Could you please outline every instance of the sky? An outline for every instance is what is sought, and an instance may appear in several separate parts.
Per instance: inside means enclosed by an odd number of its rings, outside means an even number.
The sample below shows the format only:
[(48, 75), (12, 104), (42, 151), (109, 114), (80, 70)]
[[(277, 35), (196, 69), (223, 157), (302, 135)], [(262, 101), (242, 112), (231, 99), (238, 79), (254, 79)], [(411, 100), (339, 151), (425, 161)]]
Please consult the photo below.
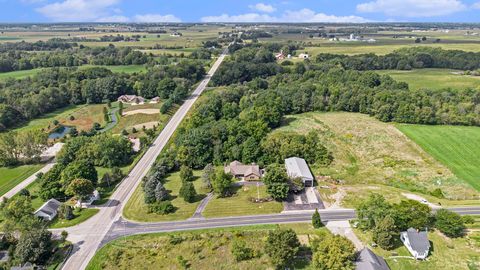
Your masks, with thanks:
[(94, 0), (0, 0), (0, 22), (149, 22), (349, 22), (353, 23), (374, 22), (480, 22), (480, 0), (285, 0), (269, 1), (239, 0)]

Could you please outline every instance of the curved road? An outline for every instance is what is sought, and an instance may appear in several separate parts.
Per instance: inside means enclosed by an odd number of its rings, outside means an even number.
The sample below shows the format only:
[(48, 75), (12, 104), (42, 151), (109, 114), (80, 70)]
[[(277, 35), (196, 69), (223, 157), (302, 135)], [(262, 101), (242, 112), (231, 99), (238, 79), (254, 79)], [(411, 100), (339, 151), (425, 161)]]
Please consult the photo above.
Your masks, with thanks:
[(100, 208), (100, 212), (85, 222), (73, 227), (65, 229), (69, 234), (68, 240), (74, 244), (74, 248), (72, 254), (68, 259), (63, 267), (66, 270), (72, 270), (85, 269), (88, 263), (95, 253), (101, 242), (113, 225), (121, 216), (123, 207), (154, 163), (157, 157), (165, 146), (176, 129), (205, 88), (209, 82), (211, 77), (216, 71), (226, 56), (227, 50), (226, 48), (213, 65), (203, 81), (202, 80), (190, 97), (187, 98), (170, 120), (151, 146), (125, 179), (119, 185), (107, 204)]

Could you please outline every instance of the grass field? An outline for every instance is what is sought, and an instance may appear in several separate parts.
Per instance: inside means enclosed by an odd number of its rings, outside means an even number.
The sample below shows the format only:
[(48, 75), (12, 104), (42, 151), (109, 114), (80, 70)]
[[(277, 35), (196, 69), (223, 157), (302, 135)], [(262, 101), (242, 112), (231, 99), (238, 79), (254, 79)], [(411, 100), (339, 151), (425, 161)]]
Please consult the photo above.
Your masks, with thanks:
[(143, 134), (141, 129), (143, 125), (142, 124), (157, 122), (157, 126), (159, 125), (161, 126), (169, 121), (170, 115), (168, 114), (160, 114), (160, 108), (162, 103), (152, 104), (147, 103), (142, 105), (134, 105), (136, 106), (125, 105), (123, 112), (139, 111), (143, 109), (154, 109), (159, 111), (155, 114), (145, 114), (141, 113), (129, 115), (127, 115), (120, 117), (118, 123), (111, 131), (114, 134), (118, 134), (122, 132), (122, 130), (126, 130), (131, 134), (132, 128), (136, 126), (138, 133), (129, 135), (138, 136)]
[(198, 197), (195, 202), (191, 203), (186, 202), (178, 196), (179, 191), (181, 187), (181, 180), (178, 172), (172, 174), (166, 179), (165, 188), (170, 191), (171, 201), (176, 209), (174, 213), (166, 215), (161, 215), (153, 213), (148, 213), (148, 207), (145, 203), (142, 187), (140, 186), (135, 190), (132, 196), (126, 204), (123, 212), (123, 216), (128, 219), (131, 220), (146, 222), (160, 221), (183, 220), (191, 217), (202, 199), (206, 196), (206, 192), (201, 188), (202, 184), (199, 178), (201, 171), (194, 171), (194, 175), (198, 178), (193, 182), (198, 195)]
[(0, 195), (4, 194), (20, 183), (27, 178), (32, 175), (43, 167), (45, 165), (42, 164), (38, 165), (26, 165), (9, 168), (10, 167), (0, 167)]
[(384, 123), (366, 115), (351, 113), (308, 113), (299, 115), (287, 116), (286, 125), (273, 132), (297, 132), (304, 133), (313, 129), (318, 131), (321, 139), (334, 156), (334, 162), (327, 167), (311, 166), (316, 176), (323, 175), (330, 176), (335, 179), (343, 180), (346, 185), (360, 184), (364, 185), (371, 184), (382, 184), (400, 188), (414, 192), (426, 193), (440, 186), (449, 198), (468, 199), (478, 196), (478, 192), (472, 188), (466, 183), (453, 175), (450, 170), (432, 157), (396, 128), (394, 124)]
[(262, 198), (268, 197), (265, 186), (258, 187), (258, 194), (257, 192), (257, 186), (245, 186), (243, 187), (236, 187), (236, 191), (233, 196), (225, 198), (218, 198), (214, 197), (207, 205), (203, 213), (203, 217), (221, 217), (230, 216), (253, 215), (276, 213), (280, 213), (283, 209), (282, 203), (274, 201), (262, 203), (253, 203), (248, 199), (252, 197), (256, 199), (258, 195)]
[(91, 209), (86, 208), (88, 209), (83, 209), (80, 211), (74, 210), (74, 218), (70, 220), (59, 219), (58, 217), (50, 224), (49, 228), (54, 229), (69, 227), (74, 226), (83, 222), (90, 218), (99, 212), (99, 209), (89, 208)]
[(459, 178), (467, 182), (473, 187), (480, 191), (480, 127), (446, 126), (432, 126), (400, 124), (396, 126), (405, 134), (419, 145), (427, 152), (446, 166)]
[[(266, 237), (269, 231), (277, 227), (284, 228), (291, 228), (296, 231), (301, 243), (308, 246), (308, 239), (320, 233), (324, 235), (329, 233), (325, 228), (314, 230), (310, 224), (287, 224), (285, 225), (269, 225), (231, 228), (204, 230), (180, 233), (163, 233), (139, 235), (119, 239), (109, 243), (97, 252), (86, 268), (90, 270), (107, 269), (240, 269), (244, 270), (257, 269), (273, 269), (269, 263), (269, 259), (263, 250)], [(235, 261), (231, 251), (231, 242), (236, 236), (246, 241), (247, 246), (257, 251), (258, 255), (252, 259), (239, 262)], [(295, 263), (295, 269), (309, 269), (309, 262), (299, 258)], [(182, 266), (180, 256), (186, 261), (187, 267)]]
[(459, 71), (447, 69), (417, 69), (415, 70), (406, 71), (394, 70), (389, 70), (375, 71), (378, 73), (383, 74), (387, 74), (394, 78), (395, 80), (408, 83), (411, 90), (426, 89), (433, 89), (435, 90), (448, 88), (457, 89), (475, 88), (480, 87), (480, 76), (469, 76), (457, 74)]
[[(393, 258), (391, 254), (396, 254), (399, 256), (410, 256), (410, 254), (403, 245), (391, 251), (384, 250), (378, 247), (375, 248), (369, 247), (377, 254), (384, 257), (392, 270), (409, 270), (413, 269), (420, 270), (438, 269), (447, 270), (466, 270), (479, 269), (480, 265), (480, 233), (477, 226), (480, 226), (480, 218), (477, 216), (475, 224), (468, 224), (467, 227), (477, 230), (469, 233), (467, 237), (452, 239), (446, 237), (437, 231), (430, 231), (428, 236), (432, 246), (431, 252), (426, 261), (417, 261), (410, 258)], [(365, 233), (359, 230), (355, 229), (356, 235), (361, 239), (363, 243), (372, 243), (370, 233)]]

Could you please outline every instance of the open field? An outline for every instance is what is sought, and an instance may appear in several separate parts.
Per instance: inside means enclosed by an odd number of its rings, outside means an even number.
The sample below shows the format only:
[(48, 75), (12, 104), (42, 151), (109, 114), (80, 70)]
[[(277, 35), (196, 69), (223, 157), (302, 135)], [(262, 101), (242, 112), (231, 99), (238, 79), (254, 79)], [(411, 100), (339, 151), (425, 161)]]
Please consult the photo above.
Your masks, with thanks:
[(273, 132), (307, 132), (313, 129), (317, 130), (326, 147), (333, 153), (334, 159), (333, 163), (327, 167), (311, 166), (316, 176), (323, 175), (330, 176), (334, 179), (341, 180), (347, 185), (358, 184), (382, 184), (400, 188), (414, 192), (427, 193), (440, 186), (448, 198), (469, 199), (478, 196), (478, 192), (453, 174), (449, 169), (433, 158), (390, 123), (384, 123), (366, 115), (351, 113), (308, 113), (299, 115), (287, 116), (287, 125)]
[[(436, 230), (429, 232), (428, 236), (432, 246), (430, 256), (424, 261), (417, 261), (410, 258), (394, 258), (391, 254), (398, 254), (394, 256), (410, 256), (410, 254), (403, 245), (391, 251), (384, 250), (378, 247), (375, 248), (369, 247), (377, 254), (384, 257), (392, 270), (408, 270), (413, 269), (424, 270), (431, 269), (454, 270), (464, 270), (479, 269), (480, 265), (480, 233), (478, 230), (470, 232), (467, 237), (452, 239), (445, 236)], [(361, 239), (363, 243), (372, 243), (370, 233), (365, 233), (355, 228), (356, 235)], [(480, 224), (480, 218), (476, 217), (476, 224), (466, 224), (470, 228), (477, 228)]]
[(37, 165), (26, 165), (9, 168), (10, 167), (0, 167), (0, 196), (6, 193), (14, 187), (33, 174), (42, 168), (45, 164), (41, 164)]
[[(278, 226), (282, 228), (291, 228), (296, 231), (302, 244), (308, 245), (308, 239), (319, 233), (329, 233), (325, 228), (315, 230), (308, 224), (289, 224), (287, 225), (270, 225), (217, 229), (177, 233), (163, 233), (140, 235), (119, 239), (108, 244), (99, 250), (88, 266), (87, 270), (106, 269), (184, 269), (178, 258), (180, 256), (187, 261), (188, 269), (235, 269), (272, 269), (269, 263), (269, 258), (264, 253), (264, 242), (269, 230), (273, 230)], [(236, 236), (246, 241), (247, 246), (257, 251), (259, 255), (252, 259), (239, 262), (235, 261), (231, 251), (231, 242)], [(301, 259), (295, 263), (295, 269), (308, 269), (308, 262)]]
[(407, 71), (395, 70), (388, 70), (374, 71), (381, 74), (387, 74), (394, 78), (395, 80), (408, 83), (411, 90), (426, 89), (432, 89), (436, 90), (448, 88), (457, 89), (475, 88), (480, 87), (480, 76), (470, 76), (457, 74), (459, 71), (447, 69), (418, 69)]
[(266, 191), (266, 187), (262, 186), (258, 187), (253, 185), (249, 186), (235, 187), (235, 193), (233, 196), (225, 198), (218, 198), (214, 197), (207, 205), (203, 213), (203, 216), (208, 217), (223, 217), (230, 216), (253, 215), (276, 213), (280, 213), (283, 209), (282, 203), (274, 201), (261, 203), (254, 203), (249, 200), (251, 198), (257, 198), (258, 195), (261, 198), (269, 197)]
[(446, 126), (438, 126), (408, 125), (400, 124), (396, 126), (411, 139), (421, 146), (425, 151), (444, 164), (459, 178), (467, 182), (473, 187), (480, 191), (480, 127)]
[(65, 119), (77, 111), (81, 109), (87, 105), (71, 105), (57, 110), (50, 113), (45, 114), (35, 119), (31, 120), (27, 123), (17, 128), (18, 131), (36, 129), (47, 129), (52, 124), (53, 120), (57, 119)]
[(145, 204), (143, 190), (141, 186), (137, 188), (125, 206), (123, 213), (124, 218), (131, 220), (146, 222), (160, 221), (183, 220), (191, 217), (194, 213), (201, 200), (206, 196), (206, 192), (203, 191), (202, 187), (202, 182), (199, 178), (201, 171), (194, 171), (194, 175), (198, 178), (193, 182), (198, 195), (197, 200), (193, 203), (185, 202), (178, 194), (181, 187), (181, 181), (179, 172), (176, 172), (167, 177), (165, 184), (165, 188), (170, 191), (171, 201), (176, 210), (175, 212), (167, 215), (160, 215), (153, 213), (148, 213), (148, 206)]
[[(132, 136), (138, 136), (142, 134), (142, 128), (144, 124), (149, 129), (148, 125), (150, 125), (154, 122), (158, 123), (157, 126), (161, 126), (167, 122), (170, 117), (170, 114), (160, 114), (160, 108), (163, 103), (153, 104), (148, 103), (140, 105), (127, 105), (126, 103), (123, 111), (125, 115), (118, 118), (118, 124), (110, 131), (114, 134), (118, 134), (125, 130), (130, 133), (131, 133), (133, 126), (137, 129), (138, 133), (130, 134)], [(142, 109), (143, 110), (149, 113), (142, 113)], [(156, 113), (153, 113), (155, 109)]]
[[(103, 108), (108, 106), (105, 104), (94, 104), (90, 105), (86, 105), (67, 116), (68, 115), (63, 115), (60, 117), (56, 118), (62, 125), (69, 126), (75, 126), (79, 131), (83, 130), (87, 131), (91, 129), (94, 123), (98, 123), (103, 126), (105, 123), (103, 113)], [(70, 116), (74, 116), (74, 120), (69, 120)]]

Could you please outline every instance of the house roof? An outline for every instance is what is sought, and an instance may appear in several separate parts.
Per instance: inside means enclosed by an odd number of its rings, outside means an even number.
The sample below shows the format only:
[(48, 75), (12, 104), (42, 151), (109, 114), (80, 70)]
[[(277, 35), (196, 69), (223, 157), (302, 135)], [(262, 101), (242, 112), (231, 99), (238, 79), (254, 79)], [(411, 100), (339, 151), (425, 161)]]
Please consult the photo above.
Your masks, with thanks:
[(34, 214), (37, 214), (38, 212), (42, 212), (50, 216), (54, 214), (57, 211), (61, 204), (58, 200), (54, 199), (50, 199), (39, 208)]
[(383, 257), (376, 255), (374, 252), (367, 248), (363, 248), (365, 249), (362, 249), (355, 263), (356, 267), (355, 269), (358, 270), (388, 270), (390, 269), (387, 264)]
[(430, 243), (428, 239), (428, 236), (426, 231), (417, 231), (417, 230), (413, 228), (409, 228), (406, 233), (407, 236), (409, 240), (410, 245), (412, 249), (418, 252), (423, 252), (430, 249)]
[(301, 158), (295, 157), (293, 157), (285, 159), (285, 164), (288, 176), (293, 178), (297, 177), (301, 177), (303, 179), (309, 179), (313, 180), (314, 178), (305, 160)]
[(225, 167), (225, 172), (230, 173), (234, 175), (241, 175), (245, 176), (252, 175), (252, 174), (257, 176), (260, 177), (261, 175), (259, 166), (255, 164), (247, 165), (235, 160), (229, 164), (230, 165)]

